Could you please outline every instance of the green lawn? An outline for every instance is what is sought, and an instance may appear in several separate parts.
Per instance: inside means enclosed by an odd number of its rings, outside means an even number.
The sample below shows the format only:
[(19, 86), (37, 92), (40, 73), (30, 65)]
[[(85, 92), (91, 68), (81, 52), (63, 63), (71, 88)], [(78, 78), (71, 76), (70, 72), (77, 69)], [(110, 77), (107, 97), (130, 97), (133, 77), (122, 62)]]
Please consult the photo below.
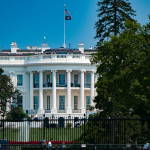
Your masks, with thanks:
[[(47, 141), (51, 139), (52, 137), (53, 141), (73, 141), (73, 140), (78, 138), (84, 131), (80, 128), (68, 128), (60, 127), (58, 128), (29, 128), (29, 132), (28, 133), (29, 137), (29, 141), (40, 141), (45, 138)], [(6, 128), (4, 130), (4, 137), (6, 140), (13, 141), (23, 141), (21, 137), (19, 136), (21, 136), (25, 137), (24, 132), (23, 133), (20, 129), (16, 129)], [(0, 139), (3, 139), (3, 129), (0, 129)]]

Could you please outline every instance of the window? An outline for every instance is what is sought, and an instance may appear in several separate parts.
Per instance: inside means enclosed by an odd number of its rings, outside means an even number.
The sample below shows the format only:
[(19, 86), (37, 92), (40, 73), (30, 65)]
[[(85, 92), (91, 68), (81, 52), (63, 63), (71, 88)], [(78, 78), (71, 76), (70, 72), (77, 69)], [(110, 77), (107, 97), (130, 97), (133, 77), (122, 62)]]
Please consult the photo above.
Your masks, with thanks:
[(23, 108), (22, 101), (23, 103), (23, 96), (19, 96), (17, 100), (18, 104), (19, 107)]
[(67, 52), (56, 52), (56, 54), (67, 54)]
[(39, 106), (39, 96), (34, 96), (34, 110), (38, 110)]
[(50, 81), (50, 75), (47, 75), (47, 83), (51, 82)]
[(47, 110), (50, 110), (50, 96), (47, 96)]
[(65, 110), (65, 96), (59, 96), (59, 109), (61, 110)]
[(1, 105), (2, 103), (1, 109), (2, 111), (6, 111), (6, 99), (2, 98), (1, 101)]
[(59, 84), (65, 84), (65, 74), (59, 74)]
[(86, 96), (86, 110), (89, 110), (90, 102), (90, 96)]
[(23, 75), (17, 75), (17, 86), (23, 86)]
[(78, 83), (78, 74), (74, 74), (74, 84), (77, 85)]
[(91, 75), (86, 75), (86, 84), (89, 85), (91, 84)]
[(78, 106), (78, 97), (76, 96), (74, 96), (74, 110), (77, 110)]
[(47, 75), (47, 86), (50, 87), (50, 75)]
[(34, 75), (34, 87), (39, 87), (39, 75)]

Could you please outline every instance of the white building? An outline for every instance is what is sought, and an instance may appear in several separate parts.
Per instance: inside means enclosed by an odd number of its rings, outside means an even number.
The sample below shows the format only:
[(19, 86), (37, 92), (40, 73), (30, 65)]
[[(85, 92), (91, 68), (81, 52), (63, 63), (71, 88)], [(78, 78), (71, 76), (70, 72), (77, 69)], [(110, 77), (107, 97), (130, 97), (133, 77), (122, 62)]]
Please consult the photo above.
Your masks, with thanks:
[[(24, 50), (17, 48), (16, 42), (12, 42), (10, 50), (4, 50), (0, 51), (0, 67), (4, 70), (4, 74), (6, 74), (10, 76), (14, 85), (21, 93), (20, 99), (18, 101), (19, 105), (29, 114), (34, 113), (35, 116), (42, 117), (44, 113), (46, 117), (56, 116), (57, 117), (67, 117), (68, 115), (73, 117), (77, 116), (82, 117), (84, 113), (88, 112), (89, 106), (94, 106), (93, 100), (94, 95), (95, 97), (96, 91), (94, 85), (97, 79), (96, 70), (96, 66), (90, 64), (90, 55), (98, 50), (92, 49), (84, 49), (84, 44), (82, 43), (78, 45), (80, 49), (70, 49), (64, 48), (50, 49), (47, 44), (41, 44), (42, 48), (38, 48), (37, 46), (29, 46)], [(5, 108), (9, 111), (8, 107)]]

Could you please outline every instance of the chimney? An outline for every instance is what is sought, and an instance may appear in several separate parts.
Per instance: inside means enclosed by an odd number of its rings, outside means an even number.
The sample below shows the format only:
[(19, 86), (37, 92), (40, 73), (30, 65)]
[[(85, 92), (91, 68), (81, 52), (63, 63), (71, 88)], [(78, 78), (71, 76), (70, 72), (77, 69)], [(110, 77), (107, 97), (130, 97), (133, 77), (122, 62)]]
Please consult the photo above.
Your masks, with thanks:
[(45, 50), (50, 49), (50, 47), (46, 47), (49, 45), (45, 44), (40, 45), (42, 46), (42, 54)]
[(13, 41), (11, 45), (10, 43), (11, 47), (11, 53), (16, 53), (18, 51), (16, 50), (20, 48), (17, 48), (17, 45), (15, 41), (14, 42)]
[(46, 37), (44, 37), (44, 44), (40, 45), (42, 46), (42, 53), (46, 50), (51, 48), (46, 46), (48, 46), (45, 41)]
[(82, 41), (81, 44), (78, 44), (79, 47), (79, 51), (81, 51), (81, 53), (84, 53), (84, 45)]

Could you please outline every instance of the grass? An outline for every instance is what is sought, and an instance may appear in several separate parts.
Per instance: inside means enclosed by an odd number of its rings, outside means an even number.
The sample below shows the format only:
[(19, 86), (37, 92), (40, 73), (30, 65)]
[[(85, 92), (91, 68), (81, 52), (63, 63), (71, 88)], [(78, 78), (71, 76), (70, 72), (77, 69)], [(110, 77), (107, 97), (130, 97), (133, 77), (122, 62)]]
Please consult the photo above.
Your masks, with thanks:
[[(25, 134), (27, 134), (29, 138), (29, 141), (40, 141), (45, 138), (47, 141), (51, 139), (52, 137), (53, 141), (74, 141), (74, 139), (78, 139), (80, 136), (84, 131), (80, 128), (68, 128), (60, 127), (58, 128), (29, 128), (29, 130), (28, 132), (24, 132), (24, 131), (20, 129), (16, 129), (6, 128), (4, 130), (4, 139), (11, 141), (24, 141), (23, 138), (25, 138)], [(0, 139), (3, 139), (3, 129), (0, 129)]]

